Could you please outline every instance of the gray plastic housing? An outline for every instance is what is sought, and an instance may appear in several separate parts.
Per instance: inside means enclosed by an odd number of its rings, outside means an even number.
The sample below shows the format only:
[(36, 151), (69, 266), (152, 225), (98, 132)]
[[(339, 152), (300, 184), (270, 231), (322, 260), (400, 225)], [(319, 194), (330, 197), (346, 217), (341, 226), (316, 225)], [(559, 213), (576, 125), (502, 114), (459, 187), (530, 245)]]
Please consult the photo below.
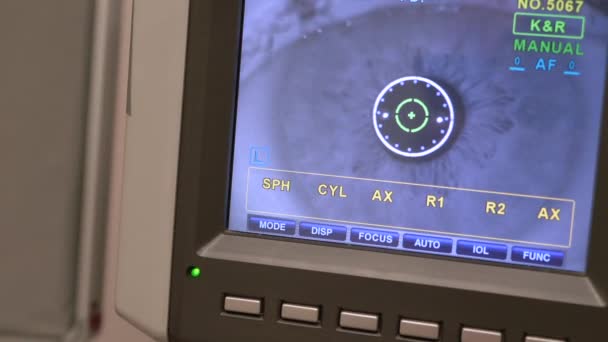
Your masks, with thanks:
[(135, 326), (152, 337), (160, 341), (166, 340), (167, 330), (176, 184), (180, 130), (189, 0), (134, 0), (133, 12), (129, 94), (129, 114), (127, 121), (121, 223), (119, 242), (119, 259), (116, 289), (116, 307), (119, 314)]
[[(605, 266), (608, 256), (604, 248), (608, 235), (602, 228), (608, 221), (608, 214), (596, 209), (589, 273), (582, 275), (405, 254), (385, 253), (357, 247), (337, 247), (326, 244), (240, 234), (226, 230), (232, 143), (239, 55), (242, 0), (192, 1), (182, 18), (169, 13), (165, 17), (180, 20), (176, 25), (188, 22), (187, 49), (182, 46), (186, 38), (176, 35), (172, 45), (150, 25), (164, 26), (165, 21), (154, 23), (152, 11), (147, 19), (139, 17), (135, 10), (132, 87), (132, 121), (142, 115), (146, 115), (149, 132), (128, 133), (127, 154), (127, 171), (132, 174), (126, 178), (121, 246), (118, 307), (121, 314), (141, 329), (158, 339), (182, 342), (281, 341), (409, 341), (397, 336), (400, 317), (441, 323), (441, 341), (457, 342), (464, 326), (505, 332), (503, 342), (522, 342), (527, 334), (587, 342), (602, 336), (608, 317), (608, 275)], [(186, 50), (185, 65), (168, 63), (175, 73), (161, 85), (138, 85), (137, 80), (138, 26), (143, 22), (157, 40), (153, 45), (177, 48), (168, 52), (146, 51), (175, 56)], [(348, 331), (337, 325), (341, 309), (381, 315), (380, 331), (374, 334)], [(321, 323), (313, 326), (284, 321), (280, 316), (280, 306), (285, 302), (321, 307)], [(263, 299), (263, 315), (259, 317), (239, 316), (224, 311), (222, 305), (225, 296)], [(138, 114), (136, 92), (149, 88), (146, 113)], [(597, 202), (600, 209), (608, 194), (608, 180), (601, 179), (597, 186)], [(604, 136), (599, 173), (608, 172), (608, 138)], [(146, 63), (167, 71), (167, 62), (146, 55)], [(202, 276), (195, 280), (186, 275), (191, 265), (202, 268)], [(160, 76), (138, 76), (151, 82)], [(164, 277), (171, 272), (170, 284)], [(608, 119), (601, 125), (606, 131)], [(164, 152), (174, 153), (170, 159)]]

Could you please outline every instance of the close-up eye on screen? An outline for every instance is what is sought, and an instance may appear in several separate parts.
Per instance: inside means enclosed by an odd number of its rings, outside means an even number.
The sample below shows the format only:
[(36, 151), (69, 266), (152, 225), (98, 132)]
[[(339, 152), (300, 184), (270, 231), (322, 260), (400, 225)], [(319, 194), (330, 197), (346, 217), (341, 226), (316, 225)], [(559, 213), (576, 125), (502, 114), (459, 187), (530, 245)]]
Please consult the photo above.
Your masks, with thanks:
[(394, 253), (431, 255), (576, 272), (586, 272), (593, 209), (606, 79), (608, 28), (608, 10), (602, 1), (468, 0), (274, 0), (246, 0), (244, 5), (240, 71), (228, 227), (237, 232), (300, 240), (304, 243), (327, 243)]

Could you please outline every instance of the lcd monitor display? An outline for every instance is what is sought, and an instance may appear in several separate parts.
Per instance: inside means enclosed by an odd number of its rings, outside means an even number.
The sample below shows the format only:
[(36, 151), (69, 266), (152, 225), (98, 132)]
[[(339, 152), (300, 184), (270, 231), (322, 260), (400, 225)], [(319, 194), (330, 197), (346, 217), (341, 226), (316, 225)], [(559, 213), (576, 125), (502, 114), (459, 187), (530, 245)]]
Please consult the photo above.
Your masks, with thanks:
[(434, 255), (579, 272), (585, 272), (590, 233), (606, 80), (608, 21), (606, 6), (600, 2), (564, 0), (307, 0), (246, 0), (244, 8), (243, 33), (228, 225), (233, 231), (349, 246), (358, 246), (404, 254)]

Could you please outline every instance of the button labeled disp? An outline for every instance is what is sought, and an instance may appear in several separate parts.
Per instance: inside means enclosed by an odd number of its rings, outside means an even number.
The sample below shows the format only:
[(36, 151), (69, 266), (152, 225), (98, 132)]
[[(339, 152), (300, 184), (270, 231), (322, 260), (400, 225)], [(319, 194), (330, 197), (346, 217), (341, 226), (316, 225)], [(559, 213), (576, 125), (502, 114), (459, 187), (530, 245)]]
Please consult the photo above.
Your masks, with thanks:
[(395, 232), (366, 229), (358, 228), (352, 228), (351, 233), (351, 241), (357, 243), (380, 246), (397, 247), (399, 243), (399, 233)]
[(342, 226), (329, 225), (325, 224), (304, 222), (300, 224), (300, 230), (299, 232), (301, 236), (326, 240), (339, 241), (345, 241), (347, 236), (347, 228)]
[(499, 260), (505, 260), (507, 257), (508, 248), (506, 245), (494, 244), (471, 241), (458, 241), (457, 248), (457, 254), (480, 258), (492, 259)]
[(453, 245), (453, 239), (431, 237), (427, 236), (408, 234), (404, 235), (403, 247), (407, 249), (417, 250), (440, 253), (451, 253)]
[(296, 225), (295, 221), (276, 219), (264, 217), (254, 216), (249, 216), (248, 223), (248, 230), (251, 231), (263, 233), (281, 234), (284, 235), (294, 235)]
[(534, 249), (522, 247), (513, 247), (512, 252), (512, 260), (516, 262), (536, 264), (542, 265), (555, 266), (559, 267), (563, 265), (565, 254), (564, 252), (550, 250), (546, 250)]

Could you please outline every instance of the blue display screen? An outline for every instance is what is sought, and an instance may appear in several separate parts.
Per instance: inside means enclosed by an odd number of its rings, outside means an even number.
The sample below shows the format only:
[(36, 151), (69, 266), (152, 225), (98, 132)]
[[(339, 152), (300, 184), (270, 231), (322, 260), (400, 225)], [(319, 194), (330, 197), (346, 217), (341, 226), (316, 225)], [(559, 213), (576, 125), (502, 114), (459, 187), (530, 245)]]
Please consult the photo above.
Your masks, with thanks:
[(434, 255), (579, 272), (586, 271), (605, 89), (608, 42), (608, 12), (603, 2), (563, 0), (373, 0), (246, 0), (245, 5), (229, 220), (230, 230), (348, 246), (360, 246), (406, 254)]

